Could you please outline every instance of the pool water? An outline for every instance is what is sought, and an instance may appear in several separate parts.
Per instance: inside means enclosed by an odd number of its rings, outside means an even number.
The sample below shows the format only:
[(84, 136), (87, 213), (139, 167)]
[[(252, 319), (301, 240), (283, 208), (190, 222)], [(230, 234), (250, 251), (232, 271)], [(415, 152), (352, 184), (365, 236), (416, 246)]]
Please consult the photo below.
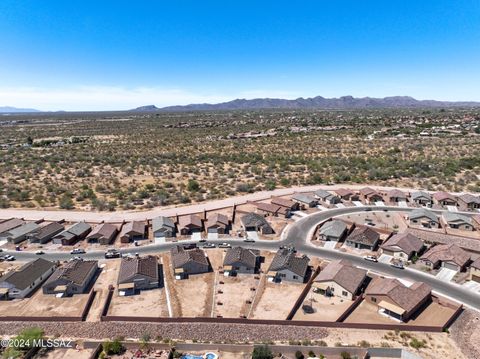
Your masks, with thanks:
[(186, 354), (182, 356), (181, 359), (203, 359), (203, 356), (199, 356), (188, 354)]
[(205, 359), (217, 359), (217, 355), (213, 353), (207, 353), (205, 357), (207, 358)]

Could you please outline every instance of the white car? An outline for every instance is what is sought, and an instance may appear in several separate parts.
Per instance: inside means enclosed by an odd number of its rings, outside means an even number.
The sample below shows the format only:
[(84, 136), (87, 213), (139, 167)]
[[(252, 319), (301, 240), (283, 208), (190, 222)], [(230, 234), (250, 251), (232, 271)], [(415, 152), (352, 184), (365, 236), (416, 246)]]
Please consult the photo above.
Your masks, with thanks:
[(4, 260), (9, 261), (14, 261), (15, 259), (15, 257), (11, 255), (5, 255), (4, 258)]
[(84, 254), (87, 252), (84, 249), (80, 248), (76, 248), (74, 249), (69, 253), (72, 254)]
[(231, 245), (227, 243), (222, 243), (217, 246), (220, 248), (231, 248)]
[(371, 255), (363, 257), (365, 260), (373, 262), (378, 262), (378, 260), (376, 256), (372, 256)]

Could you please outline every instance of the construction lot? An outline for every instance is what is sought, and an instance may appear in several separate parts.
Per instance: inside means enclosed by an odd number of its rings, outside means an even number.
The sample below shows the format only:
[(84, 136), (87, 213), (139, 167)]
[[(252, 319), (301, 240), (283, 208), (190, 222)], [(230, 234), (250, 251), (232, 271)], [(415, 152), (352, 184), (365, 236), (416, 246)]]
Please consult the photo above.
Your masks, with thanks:
[(45, 351), (41, 350), (34, 358), (51, 359), (90, 359), (93, 353), (93, 349), (76, 349), (70, 348), (68, 349), (56, 349)]
[[(335, 321), (352, 305), (352, 301), (334, 296), (332, 297), (328, 297), (319, 293), (314, 293), (311, 289), (302, 304), (294, 316), (293, 320), (308, 321)], [(314, 312), (312, 313), (305, 312), (303, 309), (304, 305), (312, 308)]]
[(348, 222), (353, 222), (360, 225), (365, 225), (370, 222), (372, 229), (387, 230), (395, 230), (399, 232), (402, 232), (406, 230), (407, 226), (406, 222), (404, 218), (404, 214), (397, 212), (364, 212), (358, 213), (341, 216), (337, 217)]

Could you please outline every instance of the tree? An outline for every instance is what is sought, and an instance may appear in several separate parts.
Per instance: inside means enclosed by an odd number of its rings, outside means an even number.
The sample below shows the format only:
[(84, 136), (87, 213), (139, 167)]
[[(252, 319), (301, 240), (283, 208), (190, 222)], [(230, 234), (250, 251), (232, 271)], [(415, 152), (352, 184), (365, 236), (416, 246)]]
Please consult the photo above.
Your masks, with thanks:
[(191, 179), (189, 179), (187, 185), (187, 189), (191, 192), (197, 192), (200, 188), (200, 187), (199, 183), (195, 180)]
[(108, 355), (120, 354), (123, 350), (123, 346), (119, 339), (117, 338), (112, 341), (107, 341), (102, 344), (103, 350), (103, 351)]
[(304, 359), (304, 355), (301, 351), (297, 350), (295, 353), (295, 358), (298, 359)]
[(252, 354), (252, 359), (273, 359), (273, 354), (269, 347), (267, 345), (263, 345), (261, 346), (256, 346), (253, 351)]

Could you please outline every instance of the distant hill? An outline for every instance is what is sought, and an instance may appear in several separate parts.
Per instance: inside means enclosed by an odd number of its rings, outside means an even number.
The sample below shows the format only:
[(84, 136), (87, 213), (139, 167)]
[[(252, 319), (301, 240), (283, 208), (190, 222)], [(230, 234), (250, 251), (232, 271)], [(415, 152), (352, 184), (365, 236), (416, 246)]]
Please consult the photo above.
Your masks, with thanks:
[(40, 112), (39, 110), (27, 108), (19, 108), (7, 106), (6, 106), (1, 107), (0, 105), (0, 113), (23, 113)]
[(204, 104), (191, 104), (183, 106), (171, 106), (159, 108), (153, 105), (140, 107), (133, 111), (186, 111), (209, 110), (238, 110), (261, 109), (357, 109), (380, 108), (429, 108), (452, 107), (480, 107), (480, 102), (452, 102), (429, 100), (417, 100), (411, 97), (405, 96), (397, 96), (381, 98), (372, 98), (368, 97), (360, 98), (355, 98), (351, 96), (345, 96), (338, 98), (326, 98), (319, 96), (311, 98), (298, 98), (293, 100), (272, 98), (242, 99), (236, 99), (232, 101), (214, 104), (202, 103)]
[(148, 105), (144, 106), (138, 107), (136, 108), (129, 111), (138, 112), (145, 112), (158, 111), (161, 109), (153, 105)]

